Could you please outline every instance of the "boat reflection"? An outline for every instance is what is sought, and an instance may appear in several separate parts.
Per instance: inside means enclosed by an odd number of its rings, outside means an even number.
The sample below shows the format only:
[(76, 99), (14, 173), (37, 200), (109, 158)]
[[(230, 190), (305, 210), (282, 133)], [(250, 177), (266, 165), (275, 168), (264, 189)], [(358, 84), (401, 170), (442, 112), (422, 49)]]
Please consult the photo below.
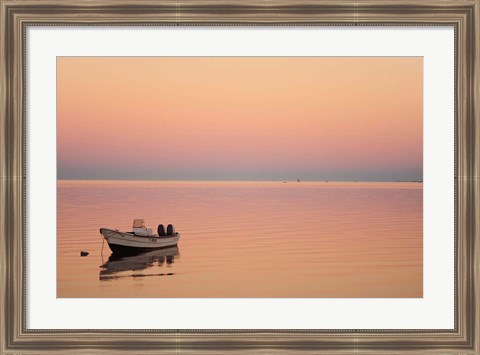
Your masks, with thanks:
[[(99, 275), (101, 281), (130, 277), (168, 276), (173, 276), (172, 272), (153, 273), (148, 274), (140, 272), (156, 265), (158, 267), (165, 266), (169, 266), (174, 263), (174, 259), (179, 256), (179, 251), (178, 247), (169, 247), (171, 248), (160, 249), (139, 254), (126, 256), (124, 255), (111, 254), (107, 262), (103, 263)], [(130, 271), (134, 273), (124, 273)]]

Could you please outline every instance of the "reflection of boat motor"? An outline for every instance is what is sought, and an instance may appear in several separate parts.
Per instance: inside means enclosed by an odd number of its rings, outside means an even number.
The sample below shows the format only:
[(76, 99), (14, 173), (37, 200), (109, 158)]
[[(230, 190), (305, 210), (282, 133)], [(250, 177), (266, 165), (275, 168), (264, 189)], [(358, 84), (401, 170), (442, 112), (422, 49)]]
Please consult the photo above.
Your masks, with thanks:
[(166, 236), (165, 229), (163, 225), (164, 224), (159, 224), (161, 225), (158, 225), (157, 231), (159, 236)]
[(171, 224), (170, 223), (167, 227), (167, 235), (172, 236), (170, 235), (174, 235), (175, 231), (174, 230), (174, 226)]

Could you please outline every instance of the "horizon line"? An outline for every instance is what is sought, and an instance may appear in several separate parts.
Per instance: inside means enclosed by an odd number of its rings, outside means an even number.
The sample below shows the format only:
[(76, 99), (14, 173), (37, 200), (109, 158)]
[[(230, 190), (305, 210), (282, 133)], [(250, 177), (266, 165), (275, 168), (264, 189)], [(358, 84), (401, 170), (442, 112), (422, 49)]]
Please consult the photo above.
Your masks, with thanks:
[(323, 179), (325, 180), (295, 179), (261, 179), (257, 180), (253, 179), (88, 179), (66, 178), (57, 178), (56, 181), (152, 181), (159, 182), (163, 181), (168, 182), (176, 181), (177, 182), (413, 182), (418, 183), (423, 182), (423, 179), (415, 180), (416, 179), (410, 180), (331, 180)]

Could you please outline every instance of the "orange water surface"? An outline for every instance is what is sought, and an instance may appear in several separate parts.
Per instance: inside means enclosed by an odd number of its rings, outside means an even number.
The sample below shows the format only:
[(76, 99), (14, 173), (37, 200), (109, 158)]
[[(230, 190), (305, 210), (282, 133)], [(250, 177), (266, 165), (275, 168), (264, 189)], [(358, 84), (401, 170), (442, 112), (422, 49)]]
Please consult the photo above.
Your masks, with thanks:
[[(252, 298), (264, 297), (273, 298), (339, 298), (388, 297), (417, 298), (423, 296), (422, 228), (423, 224), (423, 184), (414, 182), (391, 183), (274, 181), (268, 182), (154, 181), (85, 181), (59, 180), (57, 202), (57, 296), (61, 298), (74, 297), (113, 297)], [(144, 218), (148, 227), (155, 229), (158, 224), (174, 224), (181, 237), (178, 247), (132, 257), (114, 258), (98, 232), (100, 227), (131, 230), (133, 218)], [(89, 251), (89, 256), (81, 257), (79, 251)]]

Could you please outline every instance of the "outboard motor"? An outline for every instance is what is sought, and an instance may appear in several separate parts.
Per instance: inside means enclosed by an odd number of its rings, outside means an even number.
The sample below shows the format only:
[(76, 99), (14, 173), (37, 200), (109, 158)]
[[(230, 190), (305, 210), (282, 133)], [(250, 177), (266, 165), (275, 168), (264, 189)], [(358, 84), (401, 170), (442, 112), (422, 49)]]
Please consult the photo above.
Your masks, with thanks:
[(167, 235), (169, 235), (170, 236), (175, 234), (174, 226), (171, 224), (170, 223), (167, 227)]
[(159, 236), (166, 236), (165, 229), (163, 225), (164, 224), (159, 224), (157, 230)]

